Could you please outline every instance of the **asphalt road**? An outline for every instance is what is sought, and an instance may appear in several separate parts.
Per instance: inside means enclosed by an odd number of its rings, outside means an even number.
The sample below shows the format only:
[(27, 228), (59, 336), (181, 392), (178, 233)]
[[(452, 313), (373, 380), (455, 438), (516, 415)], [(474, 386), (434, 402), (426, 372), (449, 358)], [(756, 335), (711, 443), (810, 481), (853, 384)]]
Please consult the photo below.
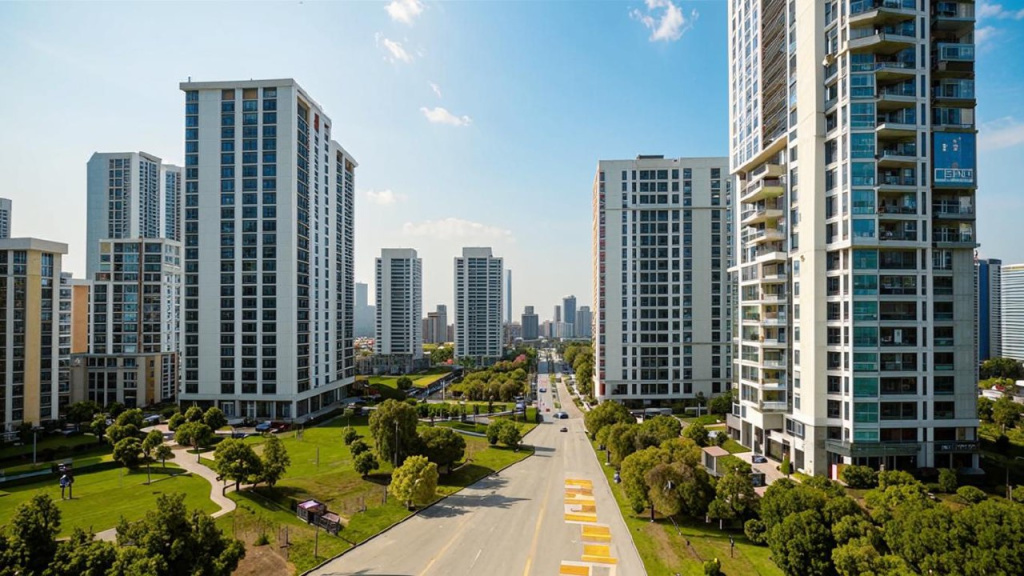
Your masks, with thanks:
[[(537, 383), (548, 391), (538, 396), (545, 406), (551, 406), (551, 412), (545, 412), (545, 420), (525, 440), (536, 448), (535, 455), (495, 476), (484, 479), (311, 573), (319, 575), (418, 576), (467, 575), (504, 576), (557, 575), (562, 561), (580, 561), (583, 549), (580, 525), (564, 521), (564, 483), (567, 477), (593, 480), (598, 522), (609, 525), (612, 533), (611, 556), (618, 559), (616, 573), (620, 576), (640, 576), (646, 573), (611, 494), (597, 458), (586, 439), (581, 415), (562, 385), (563, 410), (570, 414), (569, 420), (555, 420), (551, 387), (543, 374)], [(559, 432), (564, 425), (569, 432)]]

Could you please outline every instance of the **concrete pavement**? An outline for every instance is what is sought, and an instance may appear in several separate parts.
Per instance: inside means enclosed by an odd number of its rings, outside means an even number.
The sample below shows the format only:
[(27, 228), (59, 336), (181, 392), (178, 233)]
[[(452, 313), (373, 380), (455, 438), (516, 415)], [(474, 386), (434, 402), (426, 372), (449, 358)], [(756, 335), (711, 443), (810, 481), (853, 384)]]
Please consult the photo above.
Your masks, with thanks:
[[(500, 576), (558, 575), (562, 561), (580, 561), (585, 553), (581, 524), (566, 522), (566, 480), (590, 480), (597, 522), (608, 527), (607, 556), (616, 559), (615, 573), (628, 576), (645, 575), (644, 568), (609, 488), (599, 462), (587, 440), (580, 415), (565, 389), (561, 387), (562, 409), (571, 415), (569, 420), (553, 420), (552, 384), (543, 374), (537, 384), (548, 389), (540, 398), (552, 411), (544, 413), (546, 419), (525, 440), (536, 448), (535, 455), (495, 476), (486, 478), (310, 573), (318, 575), (440, 576), (450, 574)], [(569, 432), (558, 432), (564, 425)], [(594, 574), (610, 572), (595, 570)]]

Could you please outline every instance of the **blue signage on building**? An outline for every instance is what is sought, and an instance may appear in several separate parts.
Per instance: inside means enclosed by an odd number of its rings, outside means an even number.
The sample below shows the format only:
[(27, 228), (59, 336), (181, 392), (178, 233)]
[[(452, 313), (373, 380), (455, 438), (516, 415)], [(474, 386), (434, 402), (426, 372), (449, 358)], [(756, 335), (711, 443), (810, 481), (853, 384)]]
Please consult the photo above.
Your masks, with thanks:
[(966, 133), (936, 132), (934, 136), (933, 147), (933, 185), (937, 187), (969, 187), (975, 185), (976, 151), (976, 134)]

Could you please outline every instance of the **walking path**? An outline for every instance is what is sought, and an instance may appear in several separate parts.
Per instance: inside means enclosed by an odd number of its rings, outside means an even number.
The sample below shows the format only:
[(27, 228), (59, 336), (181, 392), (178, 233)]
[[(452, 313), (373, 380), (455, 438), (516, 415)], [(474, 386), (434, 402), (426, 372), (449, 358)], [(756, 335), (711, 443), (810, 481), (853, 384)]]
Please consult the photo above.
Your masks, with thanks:
[[(222, 516), (236, 509), (236, 503), (225, 495), (226, 491), (234, 490), (234, 485), (229, 485), (225, 488), (217, 478), (216, 472), (196, 461), (193, 454), (188, 453), (186, 447), (180, 446), (173, 442), (167, 442), (175, 451), (174, 463), (184, 470), (209, 481), (211, 485), (210, 498), (214, 503), (220, 506), (220, 510), (210, 515), (214, 518)], [(112, 541), (116, 540), (116, 527), (96, 533), (96, 538), (101, 540)]]

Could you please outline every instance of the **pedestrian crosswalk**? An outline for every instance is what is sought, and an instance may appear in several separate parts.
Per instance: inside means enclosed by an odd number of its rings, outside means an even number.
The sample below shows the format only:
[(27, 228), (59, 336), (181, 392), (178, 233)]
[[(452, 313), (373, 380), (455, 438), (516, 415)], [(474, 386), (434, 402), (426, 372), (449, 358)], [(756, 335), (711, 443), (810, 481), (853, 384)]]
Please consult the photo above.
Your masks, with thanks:
[(564, 486), (564, 518), (567, 523), (580, 525), (583, 548), (580, 561), (562, 561), (558, 574), (568, 576), (614, 576), (617, 560), (612, 554), (610, 543), (612, 538), (609, 526), (597, 522), (598, 514), (596, 500), (593, 494), (593, 482), (587, 479), (575, 478), (566, 478)]

